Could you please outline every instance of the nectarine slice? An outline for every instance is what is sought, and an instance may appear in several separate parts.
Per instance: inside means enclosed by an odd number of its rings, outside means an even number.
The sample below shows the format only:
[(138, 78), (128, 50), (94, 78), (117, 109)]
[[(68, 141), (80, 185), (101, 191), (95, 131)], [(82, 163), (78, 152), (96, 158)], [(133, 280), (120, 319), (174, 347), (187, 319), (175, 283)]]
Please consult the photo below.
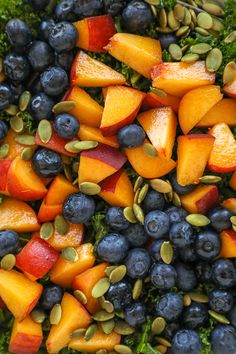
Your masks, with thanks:
[(9, 192), (7, 190), (7, 180), (8, 172), (10, 168), (12, 161), (10, 160), (4, 159), (6, 160), (0, 160), (0, 193), (5, 195), (9, 195)]
[(230, 187), (234, 190), (236, 191), (236, 170), (232, 175), (230, 180), (229, 183)]
[(236, 170), (236, 141), (229, 127), (224, 123), (218, 123), (208, 132), (215, 137), (215, 140), (212, 151), (209, 158), (208, 165), (209, 170), (213, 172), (221, 172), (219, 173), (230, 172)]
[(142, 104), (142, 110), (146, 111), (147, 110), (154, 108), (169, 106), (175, 111), (173, 112), (178, 112), (178, 110), (180, 102), (180, 97), (178, 97), (168, 94), (166, 94), (162, 96), (160, 96), (152, 92), (148, 92), (145, 97)]
[(90, 140), (105, 144), (111, 146), (115, 148), (119, 148), (119, 144), (116, 136), (112, 136), (106, 137), (103, 136), (101, 130), (98, 128), (88, 126), (84, 125), (81, 124), (80, 127), (78, 134), (80, 140)]
[(159, 64), (162, 59), (162, 52), (160, 44), (160, 41), (152, 38), (133, 34), (125, 33), (116, 33), (110, 40), (110, 41), (106, 48), (110, 55), (114, 57), (118, 60), (124, 63), (136, 71), (140, 74), (147, 78), (151, 78), (151, 70), (154, 66)]
[(94, 59), (82, 51), (80, 51), (74, 60), (71, 70), (71, 83), (73, 86), (76, 85), (83, 87), (105, 87), (111, 85), (122, 85), (127, 81), (123, 75), (112, 69), (110, 67), (95, 59)]
[(227, 209), (231, 211), (231, 212), (235, 214), (236, 212), (236, 198), (227, 198), (229, 199), (225, 199), (222, 203), (222, 206)]
[[(20, 144), (16, 141), (16, 137), (18, 136), (18, 133), (15, 132), (11, 129), (10, 128), (3, 142), (3, 144), (8, 144), (9, 146), (9, 150), (7, 155), (6, 158), (10, 160), (14, 160), (17, 157), (21, 156), (21, 154), (25, 147), (24, 145)], [(36, 145), (30, 147), (34, 150), (36, 147)]]
[(62, 204), (54, 205), (47, 205), (45, 202), (45, 197), (41, 204), (39, 210), (37, 217), (40, 222), (44, 222), (54, 220), (57, 215), (62, 214)]
[(0, 295), (2, 299), (6, 305), (8, 309), (14, 316), (19, 322), (21, 321), (30, 313), (37, 303), (41, 295), (43, 289), (42, 285), (29, 279), (23, 274), (17, 271), (13, 270), (7, 271), (0, 269)]
[(189, 213), (193, 213), (206, 214), (214, 207), (219, 203), (219, 195), (218, 188), (214, 185), (200, 185), (193, 191), (185, 195), (181, 196), (181, 201), (183, 208), (187, 210)]
[(235, 79), (224, 86), (223, 89), (224, 93), (230, 97), (235, 98), (236, 98), (236, 77)]
[(230, 126), (236, 126), (236, 100), (231, 98), (223, 98), (210, 109), (197, 124), (196, 126), (203, 127), (210, 127), (216, 124), (220, 123), (224, 123), (229, 125)]
[(90, 324), (92, 320), (90, 316), (84, 307), (69, 293), (65, 292), (63, 296), (61, 304), (62, 312), (62, 316), (60, 322), (56, 325), (52, 325), (46, 342), (46, 346), (48, 353), (57, 353), (69, 343), (70, 339), (70, 335), (76, 330), (82, 328), (87, 328), (89, 324)]
[(190, 184), (199, 183), (199, 179), (203, 174), (209, 157), (213, 147), (214, 141), (215, 140), (213, 136), (206, 134), (189, 134), (191, 135), (179, 136), (178, 139), (178, 144), (177, 153), (178, 157), (177, 166), (177, 181), (180, 185), (185, 186)]
[(10, 198), (5, 198), (0, 204), (0, 230), (11, 229), (17, 232), (33, 232), (39, 230), (40, 226), (37, 219), (36, 215), (33, 209), (29, 205), (22, 201), (16, 199)]
[(221, 100), (223, 96), (220, 91), (220, 87), (213, 85), (209, 85), (194, 89), (185, 94), (180, 103), (178, 117), (180, 126), (184, 134), (187, 134), (202, 118), (217, 102)]
[(137, 118), (139, 122), (145, 131), (147, 135), (151, 142), (158, 152), (162, 157), (168, 160), (172, 157), (172, 150), (174, 145), (176, 132), (177, 120), (175, 115), (171, 107), (161, 107), (163, 108), (158, 108), (150, 110), (140, 114)]
[(63, 235), (59, 234), (55, 229), (53, 236), (48, 240), (47, 241), (53, 248), (59, 251), (67, 247), (73, 247), (77, 248), (83, 242), (84, 230), (84, 225), (82, 224), (69, 224), (67, 233)]
[(220, 233), (221, 244), (221, 248), (220, 257), (229, 258), (235, 258), (236, 256), (236, 232), (231, 229), (229, 230), (225, 230)]
[(63, 287), (70, 287), (73, 280), (75, 276), (83, 272), (89, 268), (92, 267), (95, 261), (95, 257), (93, 253), (93, 245), (89, 243), (86, 243), (81, 245), (76, 248), (78, 255), (78, 262), (72, 262), (65, 260), (61, 255), (50, 272), (50, 278), (52, 282), (59, 285)]
[(58, 175), (53, 181), (48, 190), (47, 194), (45, 198), (45, 203), (48, 205), (55, 205), (62, 204), (68, 195), (74, 193), (78, 192), (78, 188), (75, 186), (70, 182), (63, 176), (62, 175)]
[(201, 86), (213, 84), (215, 81), (215, 74), (207, 71), (205, 65), (205, 61), (198, 61), (193, 63), (173, 62), (168, 62), (162, 63), (156, 66), (152, 70), (151, 75), (153, 82), (153, 87), (155, 87), (163, 90), (167, 93), (176, 96), (181, 97), (189, 91), (193, 89)]

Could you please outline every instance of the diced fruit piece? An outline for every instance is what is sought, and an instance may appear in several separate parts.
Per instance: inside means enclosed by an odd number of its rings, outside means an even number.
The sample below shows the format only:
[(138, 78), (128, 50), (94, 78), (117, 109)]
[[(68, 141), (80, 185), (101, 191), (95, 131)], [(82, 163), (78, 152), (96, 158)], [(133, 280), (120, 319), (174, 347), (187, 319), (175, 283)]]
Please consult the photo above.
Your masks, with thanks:
[(112, 16), (108, 15), (102, 15), (104, 16), (88, 17), (80, 21), (75, 22), (74, 24), (78, 32), (78, 36), (77, 47), (94, 52), (105, 52), (104, 47), (108, 44), (109, 40), (116, 32), (114, 22)]
[(236, 256), (236, 232), (232, 230), (225, 230), (220, 233), (221, 245), (221, 250), (220, 257), (227, 258), (235, 258)]
[(229, 183), (230, 187), (234, 190), (236, 191), (236, 170), (232, 175), (230, 180)]
[(75, 276), (83, 272), (89, 268), (92, 267), (95, 261), (95, 257), (93, 254), (93, 245), (89, 243), (83, 244), (76, 248), (78, 255), (78, 261), (74, 262), (66, 261), (61, 255), (50, 272), (50, 278), (52, 282), (59, 285), (63, 287), (70, 287), (73, 280)]
[(14, 320), (9, 347), (9, 351), (12, 353), (19, 354), (23, 353), (24, 354), (37, 354), (41, 345), (43, 338), (42, 324), (37, 323), (32, 320), (30, 316), (27, 316), (24, 320), (20, 322), (16, 319)]
[(151, 142), (158, 152), (162, 157), (169, 160), (172, 155), (172, 150), (174, 145), (175, 139), (177, 122), (176, 117), (171, 107), (161, 107), (163, 108), (158, 108), (150, 110), (140, 114), (137, 119), (145, 131), (147, 135)]
[(101, 187), (101, 191), (98, 195), (102, 198), (108, 203), (113, 206), (118, 206), (123, 207), (132, 206), (133, 204), (134, 196), (133, 187), (131, 182), (125, 170), (121, 170), (101, 182), (100, 187)]
[(79, 338), (72, 339), (69, 343), (69, 348), (71, 348), (80, 352), (95, 352), (101, 349), (104, 349), (108, 351), (113, 351), (114, 347), (120, 343), (121, 337), (120, 335), (114, 332), (112, 332), (109, 334), (104, 334), (102, 330), (98, 329), (95, 333), (93, 337), (88, 341), (86, 341), (83, 337)]
[(160, 64), (162, 57), (162, 52), (159, 40), (154, 39), (147, 37), (126, 33), (116, 33), (110, 40), (110, 41), (106, 48), (110, 55), (114, 57), (118, 60), (124, 63), (145, 77), (150, 78), (151, 76), (151, 69), (156, 65)]
[(236, 141), (229, 127), (224, 123), (218, 123), (208, 132), (215, 137), (215, 140), (212, 151), (209, 158), (208, 165), (209, 170), (213, 172), (221, 172), (219, 173), (230, 172), (236, 170)]
[(69, 343), (70, 339), (70, 335), (76, 330), (82, 328), (87, 328), (91, 321), (91, 317), (83, 306), (83, 305), (78, 302), (73, 296), (68, 293), (64, 293), (64, 295), (61, 303), (62, 311), (62, 316), (60, 321), (58, 325), (53, 325), (50, 330), (49, 335), (46, 342), (46, 345), (48, 353), (57, 353)]
[(217, 102), (221, 100), (223, 96), (220, 91), (220, 86), (209, 85), (194, 89), (185, 94), (180, 103), (178, 117), (180, 126), (184, 134), (187, 134), (202, 118)]
[(44, 222), (54, 220), (57, 215), (62, 214), (62, 204), (54, 205), (47, 205), (44, 197), (44, 199), (41, 204), (40, 207), (38, 214), (38, 219), (40, 222)]
[(108, 66), (97, 60), (92, 58), (82, 51), (80, 51), (74, 60), (71, 71), (71, 83), (73, 86), (76, 85), (83, 87), (105, 87), (111, 85), (123, 85), (126, 81), (124, 76), (116, 71), (112, 69)]
[(100, 125), (101, 120), (103, 111), (103, 107), (98, 104), (87, 92), (80, 88), (76, 86), (74, 86), (67, 92), (64, 98), (65, 101), (73, 101), (77, 104), (76, 105), (73, 109), (70, 110), (70, 114), (74, 115), (80, 123), (88, 125), (88, 126), (99, 127)]
[(213, 136), (206, 134), (192, 134), (178, 137), (178, 144), (177, 153), (178, 157), (177, 166), (177, 181), (181, 186), (185, 186), (190, 184), (199, 183), (199, 179), (203, 174), (209, 157), (213, 147), (214, 141), (215, 140)]
[[(128, 124), (132, 123), (139, 110), (142, 103), (144, 97), (144, 93), (129, 87), (117, 86), (109, 87), (106, 94), (105, 105), (100, 128), (104, 136), (110, 136), (116, 134), (119, 129)], [(117, 104), (119, 101), (119, 109), (117, 109)]]
[(75, 186), (70, 182), (63, 176), (62, 175), (58, 175), (53, 181), (49, 188), (49, 189), (45, 198), (45, 203), (48, 205), (57, 205), (62, 204), (68, 195), (74, 193), (78, 192), (78, 188)]
[(147, 155), (143, 147), (145, 143), (148, 143), (148, 140), (145, 140), (144, 144), (138, 147), (134, 148), (125, 148), (125, 152), (130, 163), (136, 172), (141, 176), (145, 178), (157, 178), (163, 176), (168, 173), (175, 168), (176, 162), (172, 160), (167, 160), (162, 158), (159, 155), (154, 157)]
[(7, 190), (7, 178), (8, 172), (10, 168), (12, 161), (10, 160), (0, 160), (0, 193), (2, 194), (9, 195), (9, 192)]
[(44, 240), (39, 237), (39, 234), (35, 233), (31, 239), (22, 249), (16, 256), (16, 266), (22, 271), (35, 277), (35, 279), (41, 278), (49, 272), (56, 262), (60, 254), (49, 244)]
[(149, 110), (149, 109), (162, 107), (169, 106), (175, 111), (173, 112), (178, 112), (178, 110), (180, 102), (180, 98), (169, 94), (166, 94), (162, 96), (160, 96), (154, 93), (150, 92), (148, 93), (147, 93), (143, 101), (142, 108), (144, 110)]
[(155, 87), (163, 90), (167, 93), (176, 96), (180, 97), (189, 91), (193, 89), (201, 86), (213, 84), (215, 81), (215, 74), (207, 71), (205, 65), (205, 61), (198, 61), (194, 63), (172, 62), (168, 62), (162, 63), (154, 67), (152, 70), (151, 76), (153, 80), (153, 87)]
[(214, 185), (200, 185), (193, 191), (185, 195), (181, 196), (181, 200), (182, 206), (185, 209), (190, 213), (193, 213), (206, 214), (214, 207), (219, 203), (219, 195), (218, 188)]
[(68, 232), (63, 235), (59, 234), (55, 229), (53, 236), (48, 240), (47, 241), (53, 248), (59, 251), (67, 247), (78, 247), (83, 242), (84, 228), (83, 224), (69, 224), (68, 227)]
[(107, 177), (111, 175), (120, 169), (126, 161), (126, 157), (117, 149), (116, 149), (104, 144), (100, 144), (95, 148), (90, 150), (84, 151), (80, 154), (80, 160), (79, 169), (78, 173), (79, 183), (86, 182), (91, 182), (98, 183)]
[(29, 205), (22, 201), (17, 200), (12, 198), (5, 198), (0, 204), (0, 230), (11, 229), (17, 232), (33, 232), (39, 230), (40, 226), (37, 219), (36, 215), (33, 209)]
[(233, 213), (235, 214), (236, 212), (236, 198), (227, 198), (229, 199), (225, 199), (222, 204), (223, 207), (229, 210)]
[(220, 123), (224, 123), (229, 125), (230, 126), (236, 126), (236, 100), (231, 98), (223, 98), (210, 109), (197, 124), (196, 126), (203, 127), (210, 127), (216, 124)]
[(235, 98), (236, 98), (236, 78), (231, 82), (230, 82), (223, 87), (223, 89), (224, 93), (230, 97)]
[(21, 321), (30, 313), (37, 303), (41, 295), (43, 289), (42, 285), (38, 283), (28, 279), (25, 275), (14, 270), (6, 271), (0, 268), (0, 295), (2, 299), (6, 305), (8, 309), (14, 316), (18, 321)]
[(75, 277), (72, 284), (72, 288), (75, 290), (81, 290), (86, 296), (88, 301), (85, 305), (85, 306), (88, 310), (90, 313), (94, 313), (100, 309), (100, 304), (98, 299), (93, 297), (92, 294), (92, 290), (94, 286), (98, 281), (106, 276), (105, 271), (105, 270), (108, 265), (107, 263), (102, 263), (100, 264), (87, 270), (80, 274)]
[[(9, 146), (9, 151), (6, 158), (10, 160), (14, 160), (17, 157), (21, 156), (21, 154), (25, 147), (24, 145), (20, 144), (16, 141), (16, 137), (19, 135), (11, 129), (10, 128), (3, 142), (4, 144), (8, 144)], [(36, 144), (35, 146), (31, 146), (32, 150), (36, 148)]]
[(88, 126), (81, 124), (80, 127), (80, 129), (78, 133), (78, 136), (80, 140), (90, 140), (105, 144), (115, 148), (119, 148), (119, 144), (116, 136), (112, 136), (106, 137), (103, 136), (100, 129), (98, 128)]

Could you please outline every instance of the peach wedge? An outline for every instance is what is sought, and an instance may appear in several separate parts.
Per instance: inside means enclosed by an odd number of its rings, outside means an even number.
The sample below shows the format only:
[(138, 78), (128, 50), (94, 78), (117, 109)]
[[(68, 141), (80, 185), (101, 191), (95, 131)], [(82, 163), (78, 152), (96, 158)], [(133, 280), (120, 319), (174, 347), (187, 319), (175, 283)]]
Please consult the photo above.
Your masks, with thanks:
[(232, 127), (236, 126), (236, 100), (231, 98), (224, 98), (221, 100), (212, 107), (202, 118), (197, 124), (196, 126), (199, 127), (210, 127), (216, 125), (214, 124), (223, 123), (227, 124)]
[(218, 205), (219, 201), (219, 192), (217, 186), (213, 185), (199, 185), (196, 189), (189, 193), (185, 195), (181, 196), (181, 200), (182, 206), (185, 209), (190, 213), (202, 214), (206, 214), (213, 208)]

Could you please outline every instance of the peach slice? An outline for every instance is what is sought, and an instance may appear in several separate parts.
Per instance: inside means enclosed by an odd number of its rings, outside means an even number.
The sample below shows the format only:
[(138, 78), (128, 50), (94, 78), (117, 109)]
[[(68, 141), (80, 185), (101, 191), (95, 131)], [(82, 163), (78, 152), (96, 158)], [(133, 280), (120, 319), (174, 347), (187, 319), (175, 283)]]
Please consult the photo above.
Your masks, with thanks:
[(90, 316), (82, 304), (77, 301), (71, 294), (65, 292), (63, 296), (61, 304), (62, 312), (62, 316), (60, 322), (56, 325), (52, 325), (46, 343), (48, 353), (57, 353), (69, 343), (70, 339), (70, 335), (76, 330), (82, 328), (87, 328), (92, 320)]
[(213, 136), (206, 134), (189, 134), (191, 135), (179, 136), (178, 139), (178, 144), (177, 153), (178, 157), (177, 166), (177, 181), (180, 185), (185, 186), (190, 184), (199, 183), (199, 179), (203, 174), (209, 157), (213, 147), (214, 141), (215, 140)]
[(103, 107), (98, 104), (87, 92), (80, 88), (76, 86), (69, 88), (64, 98), (65, 101), (73, 101), (77, 104), (76, 105), (73, 109), (71, 109), (69, 113), (75, 116), (80, 123), (86, 125), (95, 127), (99, 127), (100, 125), (103, 111)]
[[(108, 88), (106, 94), (104, 111), (102, 117), (101, 125), (100, 127), (103, 135), (108, 136), (115, 135), (119, 129), (128, 124), (132, 123), (139, 110), (145, 95), (144, 93), (139, 91), (132, 88), (120, 86), (114, 86)], [(117, 102), (119, 102), (119, 109), (117, 109)]]
[(68, 232), (64, 235), (59, 234), (55, 229), (52, 237), (48, 240), (47, 241), (53, 248), (59, 251), (67, 247), (73, 247), (77, 248), (83, 242), (84, 230), (84, 225), (82, 224), (69, 224), (68, 227)]
[(163, 95), (165, 96), (160, 96), (152, 92), (148, 92), (150, 93), (147, 93), (143, 101), (142, 108), (144, 111), (154, 108), (169, 106), (177, 113), (178, 111), (179, 106), (181, 98), (168, 94)]
[(0, 295), (2, 299), (6, 305), (8, 309), (20, 323), (33, 309), (37, 303), (41, 295), (43, 289), (42, 285), (29, 279), (23, 274), (14, 270), (6, 271), (0, 268)]
[(117, 206), (124, 207), (131, 206), (133, 205), (134, 195), (133, 186), (125, 170), (120, 170), (100, 183), (101, 191), (98, 195), (103, 199), (109, 204), (113, 206)]
[(236, 141), (229, 127), (224, 123), (218, 123), (208, 132), (215, 137), (215, 140), (212, 151), (209, 158), (208, 165), (209, 170), (213, 172), (221, 172), (219, 173), (230, 172), (236, 170)]
[(103, 136), (101, 130), (98, 128), (88, 126), (80, 124), (80, 129), (78, 133), (78, 136), (80, 140), (90, 140), (105, 144), (115, 148), (119, 148), (119, 144), (116, 136), (112, 136), (106, 137)]
[(125, 84), (126, 80), (124, 76), (101, 62), (91, 57), (82, 51), (80, 51), (74, 60), (71, 70), (71, 83), (73, 86), (76, 85), (83, 87), (105, 87), (111, 85), (120, 85)]
[(171, 107), (161, 107), (163, 108), (158, 108), (150, 110), (140, 114), (137, 118), (141, 126), (142, 126), (151, 142), (158, 152), (162, 157), (168, 160), (171, 158), (174, 144), (175, 140), (177, 121), (176, 117)]
[(0, 230), (11, 229), (17, 232), (31, 232), (38, 231), (40, 227), (35, 213), (33, 209), (29, 205), (22, 201), (12, 198), (5, 198), (0, 204)]
[(225, 230), (220, 233), (221, 245), (221, 250), (220, 257), (227, 258), (235, 258), (236, 256), (236, 232), (230, 229), (231, 230)]
[(223, 123), (227, 124), (230, 126), (236, 126), (236, 100), (231, 98), (223, 98), (210, 109), (197, 124), (196, 126), (201, 127), (210, 127), (216, 125), (214, 124)]
[(151, 78), (151, 69), (156, 65), (160, 64), (162, 57), (162, 52), (160, 44), (160, 41), (152, 38), (126, 33), (117, 33), (111, 38), (109, 43), (106, 48), (107, 52), (118, 60), (124, 63), (136, 71), (140, 74), (147, 78)]
[[(16, 141), (16, 137), (18, 136), (18, 133), (15, 132), (11, 129), (10, 128), (3, 142), (3, 144), (8, 144), (9, 146), (9, 150), (6, 158), (9, 160), (13, 160), (17, 157), (21, 156), (21, 154), (25, 147), (24, 145), (20, 144)], [(34, 150), (36, 147), (36, 145), (30, 147)]]
[(68, 196), (70, 194), (78, 192), (78, 188), (75, 186), (70, 182), (63, 176), (62, 175), (58, 175), (53, 181), (48, 190), (47, 194), (45, 198), (45, 203), (48, 205), (58, 205), (63, 203), (64, 201)]
[(232, 213), (236, 214), (236, 198), (227, 198), (229, 199), (225, 199), (222, 203), (222, 206), (227, 209), (231, 211)]
[(54, 205), (47, 205), (45, 202), (45, 197), (41, 204), (39, 209), (38, 216), (37, 216), (39, 221), (42, 222), (44, 222), (54, 220), (57, 215), (62, 214), (62, 204)]
[(6, 160), (6, 159), (4, 160), (0, 160), (0, 193), (5, 195), (9, 195), (9, 192), (7, 190), (7, 180), (8, 172), (10, 168), (12, 161), (10, 160)]
[(158, 88), (163, 90), (167, 93), (176, 96), (181, 97), (189, 91), (193, 89), (201, 86), (213, 84), (215, 81), (215, 74), (207, 71), (205, 65), (205, 61), (198, 61), (193, 63), (173, 62), (168, 62), (162, 63), (156, 66), (152, 70), (151, 75), (153, 82), (153, 87)]
[(230, 97), (235, 98), (236, 98), (236, 77), (235, 79), (224, 86), (223, 89), (224, 93)]
[(233, 172), (235, 173), (233, 173), (229, 182), (230, 187), (234, 190), (236, 191), (236, 171)]
[(183, 196), (181, 196), (181, 199), (182, 207), (188, 211), (189, 213), (193, 213), (206, 214), (213, 208), (218, 205), (219, 201), (219, 195), (218, 188), (214, 185), (200, 185), (193, 191)]
[(114, 22), (112, 16), (108, 15), (102, 15), (104, 16), (88, 17), (79, 21), (75, 22), (74, 24), (78, 32), (78, 36), (77, 47), (90, 51), (95, 52), (105, 52), (104, 47), (108, 44), (109, 40), (116, 32)]

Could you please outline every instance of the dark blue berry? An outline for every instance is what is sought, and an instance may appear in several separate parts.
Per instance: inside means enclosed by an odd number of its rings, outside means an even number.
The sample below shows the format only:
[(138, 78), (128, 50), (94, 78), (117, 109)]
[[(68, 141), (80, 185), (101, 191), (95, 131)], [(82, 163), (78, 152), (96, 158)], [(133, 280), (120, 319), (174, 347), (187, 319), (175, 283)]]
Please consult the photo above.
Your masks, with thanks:
[(191, 329), (196, 329), (204, 325), (205, 325), (208, 320), (208, 309), (206, 305), (204, 304), (192, 302), (190, 306), (186, 307), (185, 308), (183, 312), (183, 317), (182, 315), (183, 323), (184, 327)]
[(197, 277), (200, 282), (207, 283), (211, 282), (212, 278), (212, 268), (211, 264), (208, 263), (204, 261), (200, 261), (195, 264), (195, 272)]
[[(42, 93), (43, 92), (43, 88), (40, 81), (40, 77), (38, 76), (37, 76), (31, 80), (28, 84), (27, 88), (33, 95), (37, 95)], [(44, 95), (48, 97), (46, 94)], [(52, 115), (52, 112), (51, 113)]]
[(209, 214), (208, 216), (211, 222), (211, 226), (217, 231), (219, 232), (223, 230), (231, 228), (231, 223), (230, 218), (232, 215), (232, 213), (227, 209), (222, 207), (218, 207), (218, 208), (213, 209)]
[(153, 17), (150, 7), (148, 4), (142, 1), (138, 0), (133, 0), (125, 7), (122, 13), (122, 24), (125, 30), (128, 32), (134, 33), (141, 32), (144, 30), (152, 23)]
[(144, 249), (140, 248), (135, 248), (131, 250), (130, 250), (127, 257), (125, 261), (125, 263), (127, 270), (127, 274), (130, 278), (134, 279), (141, 278), (145, 277), (148, 273), (151, 263), (151, 259), (148, 252)]
[(40, 301), (40, 303), (41, 307), (45, 310), (51, 310), (52, 308), (55, 304), (60, 304), (62, 299), (63, 293), (63, 289), (60, 287), (56, 285), (49, 285), (44, 288)]
[(125, 236), (121, 235), (117, 233), (111, 233), (109, 234), (108, 234), (100, 240), (97, 246), (97, 253), (99, 257), (100, 258), (104, 261), (106, 261), (112, 263), (119, 263), (123, 261), (127, 255), (128, 253), (129, 247), (129, 243)]
[(4, 59), (4, 71), (6, 78), (12, 81), (17, 82), (21, 82), (25, 80), (29, 75), (30, 71), (30, 67), (27, 58), (21, 55), (19, 55), (15, 53), (9, 53)]
[(136, 302), (138, 303), (135, 303), (125, 309), (125, 321), (132, 327), (137, 327), (145, 323), (146, 319), (146, 310), (144, 306), (141, 302)]
[(34, 170), (39, 176), (44, 177), (55, 177), (62, 172), (63, 168), (63, 162), (60, 155), (56, 152), (49, 150), (45, 148), (41, 148), (34, 153), (32, 160), (32, 165)]
[(76, 16), (74, 12), (74, 5), (75, 1), (73, 0), (63, 0), (56, 6), (55, 11), (55, 15), (58, 21), (66, 21), (73, 22), (76, 20)]
[(77, 41), (77, 36), (78, 36), (76, 28), (71, 23), (67, 22), (63, 21), (65, 22), (60, 22), (54, 25), (49, 32), (49, 36), (48, 39), (49, 43), (54, 50), (59, 53), (61, 52), (68, 51), (72, 50), (76, 45)]
[(11, 45), (17, 50), (22, 51), (23, 51), (26, 46), (31, 42), (32, 38), (32, 32), (28, 25), (23, 21), (19, 19), (12, 19), (7, 22), (5, 29), (7, 35)]
[(158, 33), (158, 38), (161, 44), (161, 48), (167, 50), (170, 44), (175, 43), (179, 42), (178, 41), (178, 39), (174, 33)]
[(170, 177), (171, 184), (175, 192), (179, 195), (184, 195), (191, 192), (192, 191), (197, 187), (194, 185), (181, 186), (177, 181), (176, 178), (176, 174), (172, 174)]
[(170, 219), (170, 223), (173, 224), (178, 223), (184, 221), (185, 221), (185, 219), (188, 214), (183, 208), (180, 208), (174, 206), (167, 208), (165, 211), (166, 215), (167, 213)]
[(182, 261), (185, 262), (193, 262), (197, 260), (197, 255), (195, 251), (194, 245), (190, 245), (183, 248), (181, 248), (177, 251), (179, 251), (179, 255)]
[(170, 225), (169, 218), (169, 216), (165, 213), (161, 211), (157, 210), (149, 212), (145, 217), (144, 224), (144, 226), (145, 230), (148, 235), (156, 239), (160, 239), (168, 233)]
[(217, 325), (215, 329), (211, 332), (211, 337), (212, 349), (214, 353), (215, 354), (235, 354), (236, 352), (236, 330), (233, 326), (229, 325)]
[(143, 210), (147, 213), (154, 210), (159, 210), (163, 211), (165, 206), (165, 200), (162, 194), (153, 190), (149, 190), (147, 193), (147, 194), (142, 203)]
[(29, 0), (30, 4), (37, 10), (42, 10), (46, 8), (46, 6), (48, 6), (50, 0)]
[(43, 71), (54, 62), (54, 55), (52, 50), (48, 44), (46, 42), (42, 41), (34, 41), (30, 47), (29, 51), (28, 56), (29, 61), (34, 71), (38, 72), (42, 72)]
[(103, 0), (104, 4), (105, 12), (113, 16), (117, 16), (120, 15), (125, 6), (127, 2), (126, 0)]
[(9, 86), (10, 85), (8, 85), (4, 83), (0, 83), (0, 110), (2, 110), (6, 108), (12, 103), (13, 99), (13, 95), (11, 90)]
[(161, 263), (157, 263), (152, 267), (150, 275), (151, 281), (153, 285), (162, 290), (169, 290), (176, 285), (177, 275), (175, 268), (171, 265)]
[(73, 62), (74, 56), (72, 52), (70, 51), (71, 52), (66, 52), (56, 53), (55, 56), (55, 65), (62, 67), (65, 71), (69, 71)]
[(148, 236), (144, 229), (143, 225), (137, 223), (135, 224), (131, 224), (122, 232), (124, 236), (125, 235), (129, 242), (132, 247), (140, 247), (145, 245), (148, 240)]
[(6, 136), (8, 131), (8, 128), (5, 122), (1, 120), (0, 121), (0, 141), (1, 143)]
[(70, 194), (64, 202), (63, 207), (63, 215), (68, 222), (76, 224), (80, 224), (85, 223), (89, 221), (93, 215), (95, 211), (95, 203), (92, 197), (91, 197), (79, 192), (80, 193), (76, 193)]
[(12, 103), (16, 104), (17, 106), (20, 97), (21, 95), (25, 90), (25, 86), (21, 83), (9, 82), (9, 86), (12, 93)]
[(132, 303), (132, 288), (131, 284), (127, 281), (123, 280), (111, 285), (105, 295), (106, 300), (110, 301), (113, 305), (115, 310), (118, 311), (123, 310)]
[(50, 119), (52, 116), (52, 109), (54, 105), (54, 101), (48, 96), (45, 93), (41, 92), (32, 97), (30, 104), (30, 112), (35, 120), (39, 121), (43, 119)]
[(79, 122), (78, 121), (75, 117), (70, 114), (66, 113), (61, 113), (56, 116), (54, 122), (54, 128), (56, 132), (59, 136), (63, 138), (68, 139), (75, 137), (79, 130), (80, 126)]
[(175, 268), (177, 272), (177, 288), (183, 291), (190, 291), (194, 289), (197, 285), (197, 278), (193, 269), (190, 265), (182, 263), (183, 262), (179, 262), (175, 264)]
[[(154, 261), (161, 262), (162, 260), (162, 258), (160, 254), (160, 250), (163, 243), (163, 242), (167, 241), (165, 239), (161, 239), (159, 240), (154, 240), (149, 247), (149, 252), (151, 256)], [(177, 257), (178, 259), (178, 254), (177, 250), (173, 247), (174, 252), (173, 254), (173, 258), (171, 263), (176, 261)]]
[(178, 331), (175, 335), (172, 341), (172, 346), (170, 352), (170, 354), (200, 354), (201, 352), (201, 341), (199, 336), (197, 332), (193, 330), (190, 330), (185, 329)]
[(105, 221), (109, 226), (112, 230), (119, 231), (120, 231), (124, 230), (128, 228), (130, 224), (123, 214), (123, 208), (119, 207), (111, 207), (106, 211)]
[(216, 261), (215, 261), (212, 267), (212, 278), (215, 283), (220, 287), (225, 288), (231, 288), (235, 286), (236, 284), (236, 270), (232, 261), (228, 259), (220, 259)]
[(214, 289), (209, 295), (209, 305), (212, 310), (218, 313), (223, 314), (227, 313), (233, 308), (234, 302), (234, 298), (230, 291), (219, 289)]
[(198, 257), (202, 259), (207, 261), (212, 260), (217, 256), (219, 255), (221, 248), (221, 244), (220, 239), (217, 233), (213, 231), (201, 231), (203, 232), (199, 232), (196, 236), (195, 243), (195, 250)]
[(103, 9), (103, 1), (101, 0), (75, 0), (74, 9), (75, 14), (81, 19), (87, 17), (96, 16), (102, 13)]
[(40, 39), (44, 41), (48, 42), (49, 34), (51, 30), (55, 25), (55, 21), (52, 19), (46, 19), (48, 20), (43, 20), (40, 24), (38, 34)]
[(58, 96), (64, 93), (69, 83), (67, 74), (65, 70), (58, 66), (51, 66), (42, 73), (40, 77), (41, 84), (45, 93), (49, 95), (50, 96)]
[(157, 316), (163, 317), (165, 320), (169, 322), (176, 321), (181, 315), (184, 307), (182, 298), (179, 294), (170, 292), (165, 294), (157, 301), (156, 308), (156, 312)]
[(17, 233), (15, 231), (11, 230), (3, 230), (5, 231), (0, 231), (0, 257), (2, 257), (10, 253), (15, 253), (19, 247), (20, 245), (19, 237)]
[(180, 327), (180, 323), (178, 322), (170, 322), (172, 323), (167, 323), (164, 330), (162, 334), (162, 336), (168, 340), (171, 340), (175, 334), (179, 329)]
[(233, 327), (234, 326), (236, 329), (236, 305), (234, 305), (230, 312), (229, 311), (228, 317)]
[(194, 242), (195, 237), (194, 235), (192, 226), (187, 223), (188, 222), (182, 221), (171, 226), (169, 234), (170, 240), (174, 246), (175, 246), (179, 249), (183, 248), (190, 245)]
[(119, 130), (117, 135), (118, 141), (121, 147), (125, 148), (126, 147), (130, 148), (133, 147), (141, 146), (145, 138), (145, 133), (143, 129), (143, 128), (136, 124), (131, 124), (125, 126)]

